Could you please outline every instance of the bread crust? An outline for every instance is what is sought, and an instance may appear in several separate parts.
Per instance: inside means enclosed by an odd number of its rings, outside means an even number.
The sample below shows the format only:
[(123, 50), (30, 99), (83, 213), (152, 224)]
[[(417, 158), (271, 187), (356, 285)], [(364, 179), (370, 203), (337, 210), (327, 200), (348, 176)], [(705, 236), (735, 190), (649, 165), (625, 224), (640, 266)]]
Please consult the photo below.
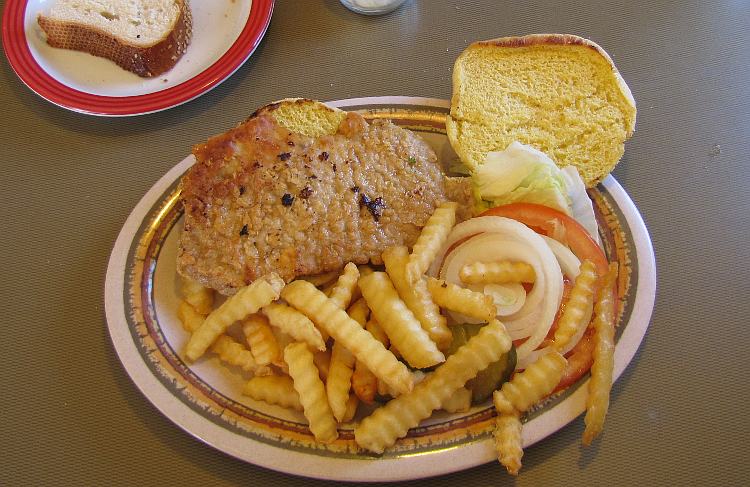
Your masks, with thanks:
[(164, 38), (152, 45), (143, 47), (133, 45), (106, 32), (95, 27), (71, 22), (60, 21), (40, 14), (37, 19), (40, 26), (47, 36), (47, 43), (53, 47), (80, 51), (111, 60), (124, 69), (143, 77), (153, 77), (158, 76), (171, 69), (185, 53), (192, 37), (192, 17), (190, 8), (185, 0), (179, 0), (179, 14), (172, 28)]
[(257, 109), (247, 120), (263, 116), (269, 116), (290, 131), (314, 137), (319, 137), (336, 133), (347, 112), (335, 107), (329, 106), (322, 102), (306, 98), (287, 98), (270, 103)]
[[(456, 59), (452, 75), (453, 89), (450, 113), (446, 120), (446, 130), (450, 143), (461, 160), (472, 170), (481, 163), (488, 150), (502, 150), (514, 139), (531, 145), (549, 154), (558, 165), (572, 165), (577, 167), (587, 187), (594, 186), (610, 173), (624, 153), (624, 142), (634, 133), (637, 110), (632, 93), (607, 53), (596, 42), (571, 34), (534, 34), (519, 37), (505, 37), (475, 42), (469, 45)], [(619, 115), (615, 126), (597, 125), (596, 135), (591, 138), (599, 142), (591, 144), (584, 142), (572, 145), (570, 150), (565, 146), (559, 146), (551, 134), (557, 126), (548, 119), (538, 121), (534, 118), (530, 119), (516, 131), (511, 121), (508, 134), (494, 125), (499, 122), (468, 120), (470, 113), (484, 113), (482, 106), (477, 106), (476, 99), (485, 96), (499, 103), (493, 91), (482, 94), (482, 88), (473, 96), (462, 88), (472, 85), (471, 79), (466, 77), (465, 66), (483, 59), (492, 59), (493, 54), (508, 55), (510, 59), (523, 58), (525, 54), (536, 53), (544, 57), (549, 56), (553, 58), (564, 53), (576, 53), (582, 56), (583, 62), (597, 64), (597, 81), (607, 87), (610, 98), (602, 102), (615, 108)], [(554, 106), (542, 115), (560, 115)], [(581, 122), (586, 124), (586, 113), (578, 112), (572, 117), (581, 117)], [(520, 117), (524, 115), (524, 105), (520, 102)], [(535, 66), (528, 66), (523, 69), (535, 70)], [(506, 117), (513, 117), (512, 113), (506, 113)], [(536, 135), (532, 135), (534, 130), (540, 130)], [(467, 109), (467, 102), (473, 108)]]
[[(633, 115), (629, 120), (626, 128), (627, 136), (631, 137), (635, 129), (636, 111), (636, 103), (631, 91), (611, 58), (603, 48), (591, 40), (572, 34), (564, 34), (549, 33), (545, 34), (533, 34), (522, 36), (503, 37), (475, 42), (468, 46), (465, 51), (490, 47), (511, 48), (519, 48), (539, 46), (580, 46), (590, 48), (604, 58), (609, 65), (619, 90), (628, 103), (633, 109)], [(456, 85), (457, 70), (454, 68), (453, 75), (454, 88)], [(458, 65), (461, 56), (455, 61)]]
[(280, 100), (267, 104), (255, 110), (246, 120), (246, 121), (262, 115), (268, 115), (277, 110), (283, 106), (291, 106), (299, 108), (305, 105), (313, 106), (318, 111), (334, 113), (338, 112), (342, 112), (342, 110), (338, 108), (330, 106), (322, 102), (306, 98), (285, 98)]

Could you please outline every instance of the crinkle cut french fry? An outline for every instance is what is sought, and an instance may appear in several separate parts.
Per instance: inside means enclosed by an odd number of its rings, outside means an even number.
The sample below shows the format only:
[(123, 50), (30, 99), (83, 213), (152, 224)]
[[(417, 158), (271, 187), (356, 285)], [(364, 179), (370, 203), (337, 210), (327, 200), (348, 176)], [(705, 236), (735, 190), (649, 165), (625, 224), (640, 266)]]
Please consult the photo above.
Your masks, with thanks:
[(373, 270), (371, 266), (367, 265), (359, 265), (358, 268), (360, 275), (360, 277), (367, 275), (373, 272)]
[[(374, 402), (375, 392), (375, 385), (379, 386), (381, 382), (375, 376), (362, 362), (355, 359), (350, 380), (350, 384), (355, 396), (364, 402), (370, 404)], [(364, 327), (369, 324), (368, 317), (370, 310), (364, 298), (360, 298), (349, 307), (347, 312), (351, 318)], [(374, 337), (383, 343), (383, 340), (377, 335), (373, 334)], [(380, 330), (383, 336), (385, 333)], [(371, 328), (366, 328), (369, 332)], [(370, 321), (375, 320), (372, 317)]]
[(271, 329), (274, 336), (279, 347), (282, 352), (282, 362), (283, 360), (283, 350), (286, 346), (295, 341), (292, 337), (277, 328), (272, 326)]
[[(211, 346), (211, 350), (218, 355), (220, 360), (227, 364), (237, 366), (248, 372), (258, 375), (267, 375), (271, 370), (256, 361), (252, 353), (238, 342), (226, 335), (220, 335)], [(197, 312), (192, 305), (183, 300), (178, 309), (178, 316), (186, 330), (191, 333), (198, 329), (205, 319), (205, 316)]]
[(178, 317), (180, 320), (184, 329), (191, 333), (198, 329), (205, 319), (205, 315), (198, 313), (186, 300), (181, 300), (178, 309)]
[(315, 326), (313, 322), (303, 314), (287, 305), (280, 303), (272, 303), (263, 307), (263, 312), (268, 318), (271, 325), (276, 327), (297, 341), (304, 342), (318, 350), (325, 350), (325, 343), (320, 332)]
[[(376, 317), (372, 317), (365, 323), (365, 329), (369, 332), (388, 349), (392, 352), (394, 352), (394, 350), (388, 347), (390, 343), (387, 335), (377, 321)], [(377, 380), (377, 394), (381, 396), (392, 395), (392, 391), (383, 380)], [(399, 354), (393, 353), (399, 359)], [(361, 301), (365, 301), (363, 297)]]
[(338, 281), (333, 281), (321, 287), (321, 291), (329, 298), (331, 294), (337, 282)]
[(584, 419), (585, 427), (583, 438), (583, 444), (588, 445), (601, 433), (609, 405), (609, 397), (613, 379), (614, 359), (615, 299), (615, 293), (614, 288), (618, 270), (617, 263), (611, 263), (603, 281), (595, 306), (595, 317), (593, 322), (594, 338), (593, 363), (591, 369), (591, 377), (588, 388), (587, 411)]
[(391, 396), (395, 397), (399, 394), (393, 394), (392, 392), (385, 382), (381, 381), (382, 380), (377, 380), (376, 387), (376, 391), (377, 395), (383, 397), (387, 396)]
[(334, 342), (332, 350), (329, 370), (325, 385), (329, 404), (334, 416), (338, 422), (342, 422), (345, 415), (351, 387), (351, 379), (355, 360), (353, 355), (344, 347), (339, 342)]
[(501, 388), (493, 393), (493, 402), (499, 414), (512, 414), (516, 412), (525, 412), (534, 404), (552, 392), (560, 380), (567, 363), (566, 359), (556, 351), (552, 351), (540, 357), (522, 372), (516, 373), (510, 381), (504, 383)]
[(205, 316), (209, 314), (213, 309), (214, 295), (213, 290), (202, 285), (196, 281), (186, 277), (182, 277), (181, 284), (181, 292), (184, 299), (187, 302), (199, 313)]
[(359, 399), (355, 394), (351, 394), (348, 399), (347, 404), (346, 411), (341, 421), (343, 423), (351, 422), (356, 414), (359, 403)]
[(331, 290), (330, 299), (335, 302), (338, 307), (345, 309), (348, 307), (357, 288), (357, 282), (359, 278), (359, 271), (356, 265), (350, 262), (345, 266), (343, 271), (333, 288)]
[(275, 364), (283, 373), (288, 375), (288, 368), (286, 363), (283, 359), (283, 349), (288, 345), (295, 341), (288, 335), (275, 327), (271, 326), (271, 330), (278, 345), (281, 355), (281, 361)]
[(370, 333), (366, 331), (343, 310), (339, 308), (320, 291), (311, 284), (304, 281), (294, 281), (285, 287), (282, 293), (282, 297), (293, 306), (309, 317), (318, 326), (326, 330), (334, 339), (338, 341), (380, 378), (384, 380), (393, 388), (402, 392), (408, 392), (413, 388), (412, 378), (404, 364), (400, 362), (377, 340)]
[(243, 394), (257, 400), (287, 408), (294, 409), (301, 412), (303, 408), (297, 392), (294, 388), (292, 379), (287, 376), (276, 376), (270, 375), (261, 377), (255, 376), (247, 382), (243, 390)]
[(462, 314), (488, 322), (496, 316), (496, 308), (492, 297), (479, 292), (473, 291), (439, 279), (427, 277), (427, 286), (434, 300), (439, 306)]
[(279, 294), (285, 283), (276, 273), (271, 273), (238, 290), (236, 294), (230, 297), (220, 306), (209, 314), (207, 318), (191, 336), (186, 347), (186, 354), (189, 359), (194, 361), (204, 354), (210, 345), (234, 322), (242, 319), (279, 298)]
[(288, 345), (284, 350), (284, 359), (288, 366), (290, 375), (293, 380), (294, 388), (297, 392), (311, 431), (317, 440), (323, 442), (332, 442), (338, 437), (336, 421), (329, 407), (324, 385), (313, 362), (313, 354), (305, 343), (298, 342)]
[(355, 363), (355, 367), (351, 379), (351, 387), (356, 396), (363, 402), (367, 404), (372, 404), (374, 401), (376, 393), (378, 389), (379, 380), (367, 367), (363, 362), (357, 360)]
[(410, 428), (416, 426), (444, 403), (454, 392), (491, 363), (496, 361), (510, 349), (512, 342), (504, 326), (498, 320), (493, 320), (453, 354), (427, 378), (415, 386), (411, 393), (406, 393), (392, 400), (361, 421), (355, 432), (355, 441), (362, 447), (380, 454), (388, 447), (393, 445), (397, 439), (404, 436)]
[[(392, 390), (388, 385), (378, 379), (377, 388), (377, 392), (379, 396), (386, 396), (397, 397), (401, 394), (397, 391)], [(426, 373), (420, 370), (416, 369), (411, 371), (413, 378), (414, 384), (417, 384), (421, 382), (427, 377)], [(456, 392), (460, 395), (460, 390)], [(469, 401), (471, 398), (469, 395)]]
[(369, 320), (365, 323), (365, 329), (372, 334), (374, 338), (381, 342), (386, 348), (390, 346), (390, 342), (387, 335), (378, 322), (376, 318), (371, 316)]
[(370, 310), (364, 298), (359, 298), (348, 308), (347, 312), (351, 318), (355, 320), (360, 326), (365, 327), (369, 316)]
[(246, 318), (242, 323), (242, 329), (245, 336), (247, 345), (258, 363), (262, 365), (275, 364), (280, 364), (283, 360), (281, 356), (281, 349), (274, 335), (267, 318), (263, 315), (259, 313), (254, 313)]
[(477, 262), (465, 265), (459, 270), (459, 277), (461, 281), (467, 284), (508, 283), (531, 283), (535, 282), (535, 272), (532, 266), (524, 262), (502, 261), (494, 262)]
[(406, 269), (406, 274), (409, 281), (413, 282), (420, 278), (429, 267), (448, 236), (455, 223), (456, 215), (457, 203), (453, 202), (446, 202), (437, 207), (426, 223), (413, 247)]
[(399, 297), (387, 274), (382, 272), (375, 272), (360, 279), (359, 284), (362, 293), (372, 313), (388, 336), (392, 345), (396, 346), (410, 366), (417, 368), (426, 368), (442, 362), (446, 359), (414, 316)]
[(441, 409), (451, 413), (465, 412), (469, 410), (471, 406), (472, 392), (468, 389), (464, 387), (461, 387), (452, 394), (448, 399), (443, 402)]
[(571, 339), (577, 332), (586, 327), (591, 319), (597, 276), (596, 268), (592, 261), (586, 260), (580, 266), (580, 270), (570, 293), (563, 312), (554, 335), (554, 346), (556, 350), (562, 351)]
[(317, 287), (323, 286), (333, 282), (338, 278), (339, 272), (335, 271), (334, 271), (313, 275), (298, 277), (309, 282), (310, 282)]
[[(353, 396), (361, 397), (362, 402), (373, 403), (375, 394), (372, 384), (377, 382), (377, 378), (369, 371), (365, 365), (355, 359), (352, 354), (348, 352), (351, 359), (351, 373), (349, 376), (349, 386), (354, 392)], [(364, 327), (367, 321), (370, 310), (363, 298), (360, 298), (350, 305), (347, 311), (348, 315), (359, 324)], [(339, 422), (346, 421), (341, 417), (340, 406), (334, 407), (332, 403), (332, 410), (334, 410), (334, 415)], [(344, 350), (347, 350), (337, 342), (334, 342), (333, 348), (339, 347)], [(335, 401), (330, 398), (331, 394), (329, 391), (329, 403)], [(325, 382), (328, 390), (329, 383)], [(331, 363), (333, 366), (333, 353)]]
[(522, 442), (522, 426), (519, 415), (515, 412), (510, 414), (500, 414), (496, 419), (495, 429), (493, 434), (499, 461), (511, 475), (517, 475), (522, 465), (521, 460), (523, 455)]
[(440, 313), (440, 309), (434, 302), (425, 282), (421, 278), (411, 282), (407, 278), (405, 269), (409, 258), (408, 249), (404, 246), (394, 246), (385, 250), (382, 255), (386, 270), (398, 294), (420, 323), (422, 327), (441, 351), (449, 348), (452, 338), (452, 331), (448, 328), (446, 318)]
[(330, 368), (331, 356), (331, 351), (329, 348), (328, 350), (322, 351), (318, 350), (313, 353), (313, 360), (315, 365), (319, 372), (320, 377), (324, 382), (327, 381)]
[(211, 346), (211, 351), (217, 354), (222, 361), (228, 364), (240, 367), (247, 372), (253, 373), (256, 375), (267, 375), (271, 373), (268, 367), (259, 365), (254, 359), (251, 352), (244, 347), (243, 345), (227, 335), (220, 335)]

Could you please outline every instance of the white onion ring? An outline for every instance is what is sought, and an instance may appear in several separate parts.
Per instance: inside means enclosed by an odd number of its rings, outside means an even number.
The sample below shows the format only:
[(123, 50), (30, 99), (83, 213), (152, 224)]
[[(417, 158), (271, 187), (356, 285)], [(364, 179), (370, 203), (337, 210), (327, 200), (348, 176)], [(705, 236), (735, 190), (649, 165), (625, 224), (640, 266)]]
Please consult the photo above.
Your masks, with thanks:
[[(533, 351), (517, 362), (517, 368), (524, 369), (530, 364), (535, 362), (538, 358), (553, 350), (551, 346), (547, 346)], [(577, 332), (570, 339), (565, 347), (560, 352), (563, 356), (571, 350), (579, 343), (586, 331), (587, 327), (582, 325)], [(591, 316), (593, 309), (593, 305), (590, 305), (586, 315)]]
[(572, 280), (576, 279), (580, 271), (580, 267), (581, 263), (577, 256), (567, 247), (558, 241), (544, 235), (541, 235), (552, 251), (559, 262), (563, 274)]
[[(514, 314), (522, 308), (525, 302), (527, 294), (525, 289), (521, 283), (511, 283), (499, 284), (492, 283), (483, 285), (483, 292), (493, 298), (497, 309), (497, 316), (504, 317)], [(511, 298), (510, 302), (506, 299)]]
[[(539, 258), (526, 243), (510, 238), (503, 234), (492, 232), (474, 236), (459, 245), (447, 255), (444, 264), (441, 269), (439, 277), (449, 282), (462, 285), (459, 275), (460, 269), (465, 265), (477, 262), (489, 262), (501, 260), (509, 260), (525, 262), (532, 266), (537, 274), (541, 274), (541, 280), (527, 296), (523, 307), (517, 312), (505, 318), (506, 327), (510, 331), (514, 327), (511, 321), (522, 317), (540, 305), (544, 296), (544, 277)], [(455, 320), (471, 323), (480, 323), (481, 320), (474, 319), (455, 313), (451, 313)], [(472, 290), (483, 292), (483, 284), (467, 286)], [(528, 333), (518, 338), (522, 338), (531, 335), (530, 328)]]
[[(516, 353), (519, 361), (535, 350), (547, 335), (561, 302), (563, 285), (562, 272), (557, 259), (550, 247), (541, 236), (521, 223), (505, 217), (488, 216), (473, 218), (455, 226), (430, 270), (433, 276), (438, 274), (447, 281), (461, 284), (457, 273), (464, 264), (479, 261), (490, 252), (492, 260), (512, 260), (526, 262), (534, 268), (536, 275), (536, 281), (521, 310), (503, 320), (510, 333), (520, 338), (528, 336), (527, 340), (517, 348)], [(451, 251), (450, 255), (446, 257), (447, 252), (456, 242), (477, 234)]]

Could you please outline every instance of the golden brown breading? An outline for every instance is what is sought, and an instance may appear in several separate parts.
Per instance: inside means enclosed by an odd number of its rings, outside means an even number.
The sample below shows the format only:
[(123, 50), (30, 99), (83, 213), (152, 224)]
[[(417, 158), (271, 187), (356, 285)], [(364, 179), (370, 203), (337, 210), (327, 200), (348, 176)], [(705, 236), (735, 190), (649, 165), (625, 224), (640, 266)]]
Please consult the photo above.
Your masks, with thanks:
[(232, 294), (240, 287), (273, 270), (288, 281), (296, 277), (339, 269), (346, 263), (380, 262), (380, 254), (387, 246), (412, 244), (436, 206), (446, 200), (443, 174), (432, 149), (416, 135), (387, 121), (378, 120), (368, 124), (359, 114), (351, 113), (344, 118), (336, 134), (315, 138), (289, 132), (265, 114), (253, 117), (235, 128), (193, 148), (197, 162), (182, 179), (182, 196), (185, 212), (185, 227), (181, 238), (178, 269), (180, 273), (224, 294)]

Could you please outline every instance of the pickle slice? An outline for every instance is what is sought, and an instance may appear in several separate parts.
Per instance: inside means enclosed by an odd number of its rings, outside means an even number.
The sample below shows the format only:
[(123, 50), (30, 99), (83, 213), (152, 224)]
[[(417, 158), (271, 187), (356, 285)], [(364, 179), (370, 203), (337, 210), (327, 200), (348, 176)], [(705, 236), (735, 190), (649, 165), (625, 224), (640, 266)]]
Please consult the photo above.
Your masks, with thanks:
[[(472, 404), (478, 404), (484, 402), (491, 396), (494, 391), (500, 388), (502, 384), (510, 379), (516, 365), (516, 354), (515, 347), (510, 347), (512, 348), (497, 361), (491, 364), (485, 369), (479, 372), (476, 377), (468, 381), (465, 387), (472, 391)], [(453, 342), (445, 355), (450, 355), (467, 342), (472, 336), (476, 335), (484, 324), (463, 324), (450, 326), (453, 333)]]

